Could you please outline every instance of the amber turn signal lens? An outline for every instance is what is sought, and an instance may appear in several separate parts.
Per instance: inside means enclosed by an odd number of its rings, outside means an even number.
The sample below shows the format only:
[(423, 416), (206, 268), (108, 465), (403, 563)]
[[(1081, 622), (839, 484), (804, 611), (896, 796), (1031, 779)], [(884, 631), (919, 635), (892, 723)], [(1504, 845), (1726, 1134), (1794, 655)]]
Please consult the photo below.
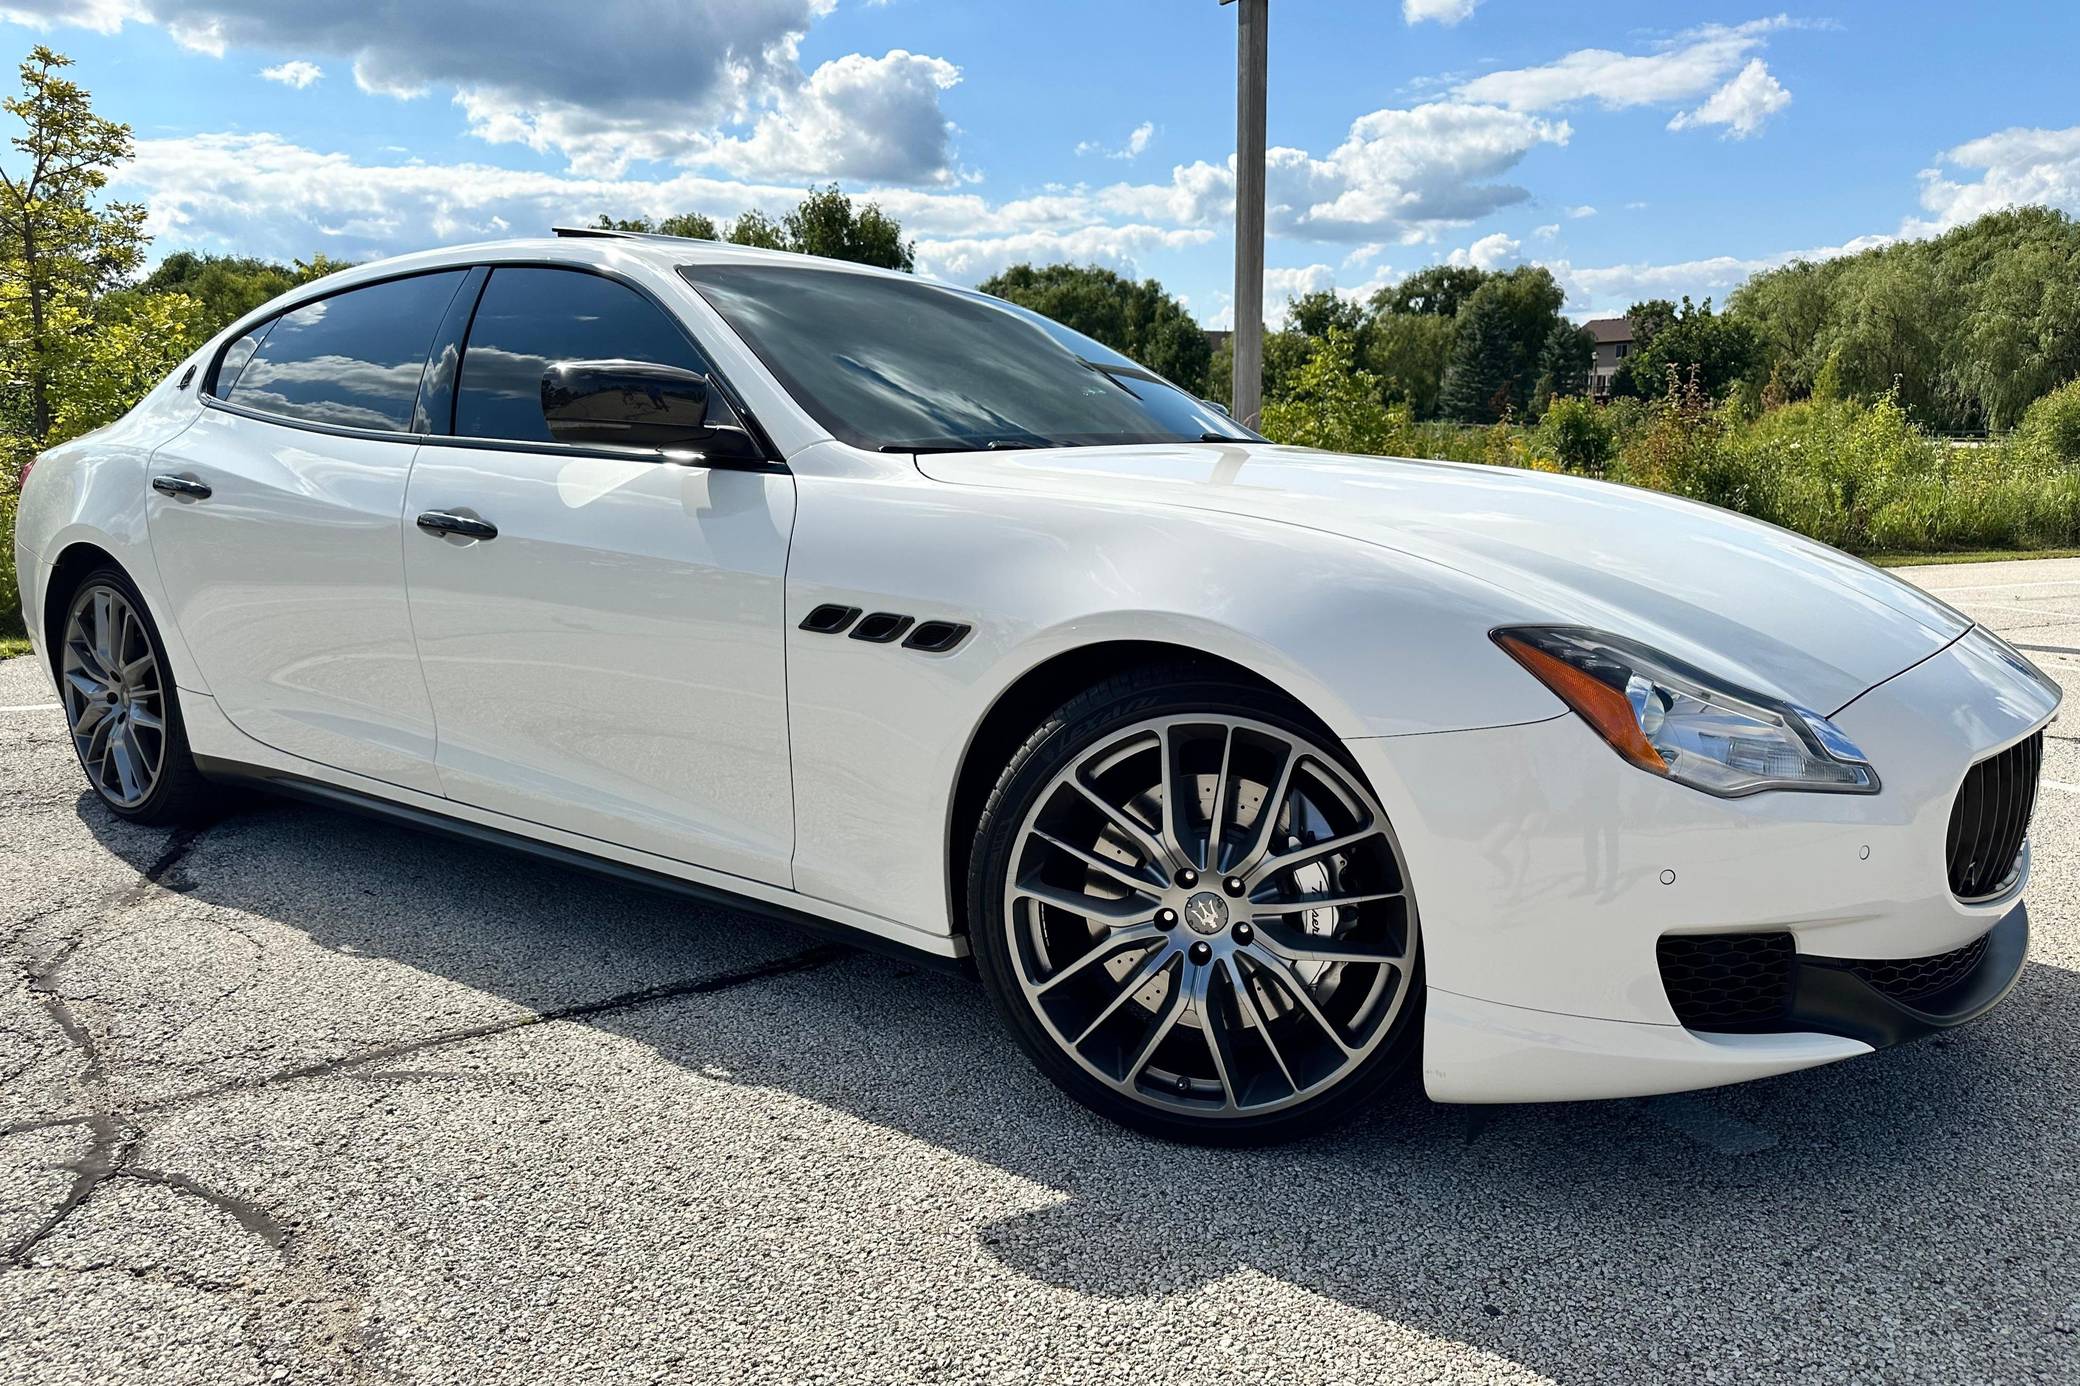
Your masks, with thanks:
[(1516, 637), (1503, 634), (1496, 642), (1568, 705), (1620, 754), (1641, 768), (1663, 775), (1668, 773), (1667, 763), (1645, 736), (1625, 694), (1556, 657)]

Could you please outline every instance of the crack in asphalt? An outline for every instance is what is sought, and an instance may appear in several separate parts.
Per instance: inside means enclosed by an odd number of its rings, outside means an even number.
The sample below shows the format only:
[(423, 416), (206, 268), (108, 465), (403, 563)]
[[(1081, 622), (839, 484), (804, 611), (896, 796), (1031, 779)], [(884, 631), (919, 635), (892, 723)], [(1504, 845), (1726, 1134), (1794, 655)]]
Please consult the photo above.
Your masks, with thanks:
[[(492, 1037), (534, 1025), (591, 1019), (695, 995), (710, 994), (828, 965), (854, 951), (841, 943), (821, 943), (787, 956), (727, 972), (669, 982), (476, 1026), (448, 1030), (417, 1040), (356, 1052), (246, 1080), (233, 1081), (116, 1111), (109, 1099), (107, 1079), (98, 1045), (57, 985), (57, 975), (85, 940), (84, 933), (66, 941), (44, 961), (27, 969), (26, 982), (82, 1062), (81, 1085), (88, 1090), (90, 1111), (78, 1115), (33, 1119), (0, 1128), (0, 1137), (84, 1125), (91, 1133), (87, 1153), (63, 1167), (75, 1177), (57, 1206), (39, 1225), (6, 1250), (5, 1259), (18, 1267), (112, 1178), (133, 1178), (207, 1203), (223, 1211), (279, 1254), (292, 1234), (255, 1203), (211, 1187), (178, 1172), (136, 1167), (128, 1161), (145, 1133), (136, 1121), (225, 1095), (338, 1074), (444, 1046)], [(158, 889), (186, 891), (193, 883), (168, 883), (204, 831), (186, 827), (173, 833), (159, 854), (134, 883), (105, 899), (116, 912), (136, 906)]]
[[(824, 943), (747, 967), (664, 983), (345, 1055), (145, 1103), (117, 1106), (102, 1053), (91, 1029), (72, 1007), (88, 993), (62, 991), (58, 976), (101, 926), (162, 890), (185, 894), (197, 884), (179, 872), (205, 829), (188, 827), (171, 833), (152, 862), (129, 885), (37, 914), (28, 927), (67, 910), (81, 911), (78, 927), (23, 970), (23, 988), (37, 999), (81, 1065), (77, 1080), (89, 1109), (82, 1113), (22, 1120), (0, 1129), (0, 1137), (75, 1127), (87, 1130), (87, 1150), (57, 1168), (73, 1176), (50, 1213), (0, 1255), (0, 1270), (66, 1273), (96, 1271), (191, 1287), (202, 1293), (240, 1292), (248, 1300), (246, 1337), (263, 1362), (278, 1364), (277, 1380), (301, 1359), (309, 1366), (322, 1361), (356, 1378), (365, 1375), (373, 1346), (360, 1310), (364, 1291), (341, 1266), (322, 1225), (306, 1227), (279, 1219), (258, 1202), (177, 1171), (134, 1162), (150, 1132), (169, 1114), (202, 1101), (291, 1082), (356, 1073), (393, 1059), (547, 1023), (583, 1022), (692, 996), (717, 993), (828, 965), (855, 951), (840, 943)], [(81, 1268), (34, 1257), (36, 1252), (103, 1189), (117, 1179), (133, 1180), (212, 1207), (268, 1248), (284, 1277), (262, 1296), (253, 1284), (217, 1285), (185, 1275), (176, 1267), (136, 1267), (112, 1259)], [(270, 1320), (281, 1313), (316, 1316), (307, 1329), (284, 1331)]]

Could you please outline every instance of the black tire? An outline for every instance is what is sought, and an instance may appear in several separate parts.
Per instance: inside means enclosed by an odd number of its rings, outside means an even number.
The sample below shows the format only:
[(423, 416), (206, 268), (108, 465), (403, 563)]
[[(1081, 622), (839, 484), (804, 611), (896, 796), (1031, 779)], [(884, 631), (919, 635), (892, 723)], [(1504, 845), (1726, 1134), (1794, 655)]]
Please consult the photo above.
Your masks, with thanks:
[(197, 769), (189, 746), (179, 700), (163, 640), (136, 585), (121, 568), (109, 563), (90, 571), (65, 596), (52, 657), (69, 719), (74, 700), (64, 689), (65, 651), (63, 647), (73, 616), (98, 588), (110, 589), (121, 596), (135, 615), (158, 669), (164, 739), (157, 778), (143, 798), (135, 804), (124, 804), (111, 796), (86, 761), (77, 737), (69, 737), (83, 770), (102, 805), (121, 819), (149, 826), (200, 825), (214, 818), (221, 808), (221, 791)]
[(1048, 1032), (1019, 983), (1005, 908), (1007, 877), (1018, 849), (1021, 829), (1037, 799), (1063, 769), (1110, 735), (1151, 718), (1181, 715), (1250, 718), (1306, 740), (1321, 758), (1335, 761), (1361, 783), (1363, 777), (1340, 741), (1285, 698), (1206, 666), (1182, 663), (1129, 672), (1079, 693), (1046, 718), (1017, 749), (997, 782), (981, 815), (969, 859), (967, 913), (973, 958), (998, 1014), (1035, 1065), (1068, 1095), (1115, 1122), (1164, 1139), (1200, 1144), (1250, 1146), (1294, 1140), (1346, 1123), (1368, 1110), (1387, 1087), (1409, 1069), (1419, 1047), (1423, 983), (1420, 950), (1406, 980), (1407, 995), (1372, 1053), (1325, 1091), (1274, 1112), (1213, 1117), (1180, 1115), (1137, 1100), (1096, 1079)]

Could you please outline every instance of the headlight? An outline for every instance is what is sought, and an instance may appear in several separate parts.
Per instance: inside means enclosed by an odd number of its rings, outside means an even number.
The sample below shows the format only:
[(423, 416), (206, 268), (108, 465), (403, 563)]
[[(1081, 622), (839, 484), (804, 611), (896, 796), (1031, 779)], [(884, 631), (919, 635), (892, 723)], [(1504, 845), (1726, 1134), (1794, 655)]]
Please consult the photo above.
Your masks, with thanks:
[(1640, 768), (1714, 795), (1732, 797), (1776, 789), (1874, 794), (1881, 786), (1869, 759), (1824, 716), (1725, 683), (1679, 661), (1622, 638), (1583, 628), (1500, 629), (1492, 634), (1497, 643), (1573, 709), (1620, 755)]

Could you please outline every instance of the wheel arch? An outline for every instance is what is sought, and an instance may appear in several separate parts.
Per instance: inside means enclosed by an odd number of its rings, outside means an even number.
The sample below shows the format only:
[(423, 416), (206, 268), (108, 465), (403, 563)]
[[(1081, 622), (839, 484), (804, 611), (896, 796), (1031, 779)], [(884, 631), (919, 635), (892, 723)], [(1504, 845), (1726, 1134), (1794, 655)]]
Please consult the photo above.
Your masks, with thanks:
[(966, 904), (967, 879), (975, 833), (990, 792), (1019, 745), (1047, 715), (1074, 696), (1111, 678), (1145, 668), (1189, 664), (1277, 696), (1329, 741), (1338, 739), (1326, 720), (1293, 692), (1243, 663), (1193, 646), (1153, 639), (1115, 638), (1095, 641), (1057, 652), (1025, 669), (999, 692), (979, 721), (964, 748), (948, 803), (944, 855), (948, 915), (954, 936), (965, 938), (969, 929)]
[(112, 566), (128, 575), (129, 571), (113, 553), (92, 540), (77, 539), (64, 546), (50, 565), (50, 576), (44, 587), (39, 615), (44, 654), (55, 681), (60, 675), (59, 655), (67, 609), (80, 584), (89, 573), (102, 566)]

